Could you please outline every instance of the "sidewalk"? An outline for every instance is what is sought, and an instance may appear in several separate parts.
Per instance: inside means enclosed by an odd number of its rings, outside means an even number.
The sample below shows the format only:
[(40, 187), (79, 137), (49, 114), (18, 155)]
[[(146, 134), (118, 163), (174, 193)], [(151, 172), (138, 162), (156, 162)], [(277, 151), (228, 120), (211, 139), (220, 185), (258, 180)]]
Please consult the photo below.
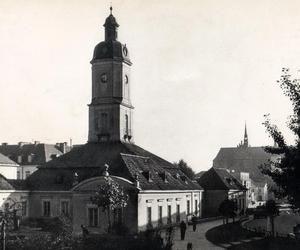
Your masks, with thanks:
[(174, 240), (173, 250), (185, 250), (187, 249), (187, 245), (190, 241), (193, 245), (193, 250), (206, 250), (206, 249), (210, 250), (227, 249), (215, 245), (206, 239), (205, 235), (208, 230), (214, 227), (218, 226), (222, 224), (222, 220), (217, 220), (215, 221), (211, 221), (198, 224), (196, 232), (193, 232), (192, 227), (193, 226), (188, 226), (185, 236), (185, 240), (180, 240), (180, 230), (181, 229), (177, 228), (175, 233)]

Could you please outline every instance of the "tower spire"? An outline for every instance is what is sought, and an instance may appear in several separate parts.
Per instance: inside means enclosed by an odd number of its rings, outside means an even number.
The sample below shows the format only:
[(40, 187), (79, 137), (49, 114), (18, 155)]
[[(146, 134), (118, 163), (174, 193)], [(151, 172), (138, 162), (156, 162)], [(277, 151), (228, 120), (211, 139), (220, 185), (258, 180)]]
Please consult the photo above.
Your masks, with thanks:
[(112, 9), (113, 11), (112, 2), (110, 5), (110, 13), (112, 16)]
[(245, 125), (244, 138), (244, 147), (248, 147), (248, 142), (247, 127), (246, 123), (245, 121)]

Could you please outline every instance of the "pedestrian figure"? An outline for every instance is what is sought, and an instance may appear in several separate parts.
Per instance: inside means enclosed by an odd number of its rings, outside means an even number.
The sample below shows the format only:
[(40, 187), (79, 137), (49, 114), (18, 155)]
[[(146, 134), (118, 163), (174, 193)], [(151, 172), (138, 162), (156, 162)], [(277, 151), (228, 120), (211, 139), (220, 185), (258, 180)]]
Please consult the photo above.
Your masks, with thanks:
[(83, 240), (85, 240), (86, 239), (89, 233), (88, 229), (82, 225), (81, 225)]
[(187, 245), (187, 250), (192, 250), (193, 247), (191, 242), (190, 241)]
[(195, 232), (196, 231), (197, 219), (195, 215), (193, 215), (192, 218), (193, 231)]
[(181, 221), (180, 225), (181, 239), (182, 240), (184, 240), (185, 236), (186, 229), (187, 227), (185, 222), (183, 221)]

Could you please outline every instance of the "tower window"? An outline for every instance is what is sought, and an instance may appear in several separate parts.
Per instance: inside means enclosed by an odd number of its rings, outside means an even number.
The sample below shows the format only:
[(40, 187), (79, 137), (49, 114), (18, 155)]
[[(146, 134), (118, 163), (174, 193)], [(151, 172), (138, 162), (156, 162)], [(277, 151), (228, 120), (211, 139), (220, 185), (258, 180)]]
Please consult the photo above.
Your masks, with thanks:
[(126, 84), (128, 84), (129, 80), (128, 76), (126, 74), (124, 78)]
[(108, 114), (106, 113), (101, 113), (99, 118), (99, 115), (97, 119), (96, 118), (96, 123), (95, 125), (97, 130), (101, 130), (101, 132), (107, 132), (108, 126)]
[(128, 116), (129, 115), (125, 114), (125, 131), (126, 135), (129, 135), (129, 121)]

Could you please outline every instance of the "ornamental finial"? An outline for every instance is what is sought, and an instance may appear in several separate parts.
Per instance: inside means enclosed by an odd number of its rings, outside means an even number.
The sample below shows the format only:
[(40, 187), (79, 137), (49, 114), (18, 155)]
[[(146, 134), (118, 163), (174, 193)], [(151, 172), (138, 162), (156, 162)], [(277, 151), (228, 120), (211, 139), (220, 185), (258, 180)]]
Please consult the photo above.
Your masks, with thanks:
[(104, 164), (104, 167), (103, 176), (108, 177), (109, 175), (108, 168), (109, 170), (109, 165), (108, 164)]
[(112, 14), (112, 9), (113, 11), (112, 4), (111, 2), (110, 9), (110, 14)]

